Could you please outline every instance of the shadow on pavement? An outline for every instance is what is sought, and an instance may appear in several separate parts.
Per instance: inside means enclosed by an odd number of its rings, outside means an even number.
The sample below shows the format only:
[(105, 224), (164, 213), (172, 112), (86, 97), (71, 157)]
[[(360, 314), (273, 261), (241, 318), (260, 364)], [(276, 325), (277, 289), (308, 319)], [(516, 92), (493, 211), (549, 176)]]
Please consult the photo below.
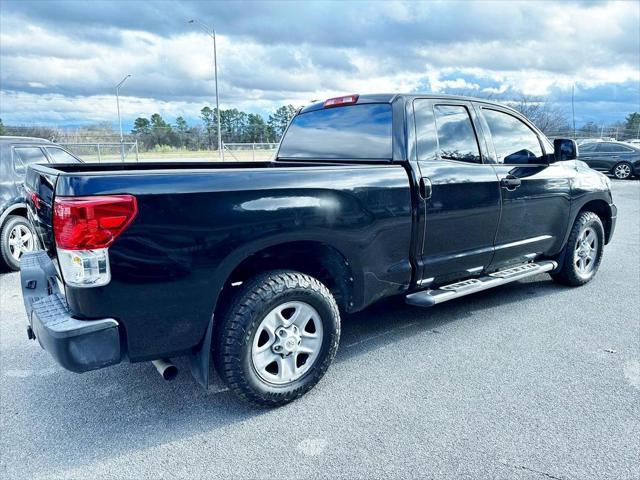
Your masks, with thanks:
[[(46, 452), (47, 461), (54, 470), (75, 467), (108, 457), (142, 449), (220, 429), (256, 416), (268, 414), (272, 410), (255, 408), (242, 403), (217, 380), (206, 392), (190, 377), (187, 360), (177, 358), (176, 363), (181, 373), (174, 382), (164, 382), (149, 363), (123, 364), (103, 370), (78, 375), (58, 369), (24, 380), (19, 391), (25, 396), (17, 401), (15, 415), (22, 415), (29, 426), (22, 430), (30, 438), (23, 438), (29, 452)], [(548, 276), (541, 275), (527, 282), (518, 282), (427, 309), (406, 306), (401, 297), (384, 300), (357, 314), (344, 316), (341, 343), (336, 362), (349, 362), (355, 357), (421, 333), (441, 333), (438, 329), (447, 323), (471, 321), (475, 311), (518, 303), (531, 295), (547, 297), (566, 290), (551, 282)], [(295, 410), (304, 407), (305, 398), (282, 408)], [(313, 395), (323, 395), (321, 382)], [(77, 450), (79, 445), (84, 446), (80, 460)], [(30, 468), (27, 461), (25, 475)], [(88, 451), (87, 445), (96, 446)]]

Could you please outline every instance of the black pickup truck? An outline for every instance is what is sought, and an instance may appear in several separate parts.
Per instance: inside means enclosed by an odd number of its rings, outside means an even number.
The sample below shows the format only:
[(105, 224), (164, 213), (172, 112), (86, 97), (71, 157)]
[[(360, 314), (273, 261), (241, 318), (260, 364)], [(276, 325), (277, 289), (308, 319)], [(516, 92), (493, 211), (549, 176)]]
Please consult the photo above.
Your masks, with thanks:
[(65, 368), (79, 373), (127, 361), (152, 361), (167, 378), (176, 372), (170, 357), (188, 356), (193, 377), (207, 387), (211, 360), (230, 389), (253, 403), (279, 406), (304, 394), (318, 382), (334, 359), (340, 336), (340, 312), (358, 312), (381, 298), (402, 294), (410, 305), (425, 307), (545, 272), (562, 284), (576, 286), (591, 281), (598, 269), (604, 249), (613, 233), (617, 216), (608, 179), (576, 159), (578, 149), (572, 140), (556, 140), (553, 145), (526, 118), (504, 106), (475, 99), (427, 95), (347, 95), (301, 108), (288, 127), (274, 161), (204, 164), (178, 163), (31, 165), (27, 177), (29, 216), (45, 250), (23, 255), (20, 277), (29, 321), (28, 332)]

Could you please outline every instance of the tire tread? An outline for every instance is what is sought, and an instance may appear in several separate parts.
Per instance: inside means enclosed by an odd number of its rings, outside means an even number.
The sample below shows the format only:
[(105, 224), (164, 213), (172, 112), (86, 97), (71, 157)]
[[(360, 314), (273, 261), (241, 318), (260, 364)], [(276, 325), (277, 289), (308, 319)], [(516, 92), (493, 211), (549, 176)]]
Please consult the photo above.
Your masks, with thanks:
[(312, 381), (303, 383), (297, 388), (279, 393), (259, 393), (249, 385), (240, 365), (241, 360), (239, 353), (244, 343), (251, 340), (247, 335), (256, 327), (256, 323), (262, 319), (258, 317), (259, 310), (269, 301), (288, 290), (300, 289), (311, 290), (325, 301), (335, 317), (339, 319), (338, 307), (330, 291), (318, 280), (302, 273), (291, 271), (271, 271), (259, 275), (249, 282), (235, 297), (227, 311), (215, 342), (214, 361), (219, 375), (231, 390), (244, 400), (255, 405), (275, 407), (288, 403), (298, 398), (315, 386), (331, 364), (336, 353), (340, 335), (339, 323), (328, 352), (319, 364), (314, 366), (307, 374), (316, 378)]

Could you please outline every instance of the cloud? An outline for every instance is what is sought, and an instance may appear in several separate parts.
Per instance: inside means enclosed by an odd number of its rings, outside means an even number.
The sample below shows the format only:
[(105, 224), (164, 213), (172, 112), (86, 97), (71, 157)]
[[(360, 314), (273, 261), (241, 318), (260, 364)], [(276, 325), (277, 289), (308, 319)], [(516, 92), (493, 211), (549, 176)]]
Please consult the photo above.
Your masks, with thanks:
[[(634, 110), (640, 101), (627, 85), (640, 86), (640, 5), (632, 2), (507, 2), (384, 2), (183, 2), (60, 1), (40, 2), (4, 0), (0, 20), (0, 114), (5, 122), (74, 122), (108, 120), (115, 85), (126, 74), (133, 74), (121, 90), (135, 115), (148, 115), (159, 110), (195, 117), (200, 107), (213, 98), (213, 55), (211, 38), (185, 21), (194, 17), (217, 28), (220, 94), (223, 107), (236, 107), (263, 113), (284, 103), (300, 104), (346, 92), (417, 91), (456, 92), (503, 95), (565, 96), (573, 84), (602, 96), (598, 99)], [(597, 98), (575, 98), (595, 106)], [(37, 103), (44, 111), (35, 111), (26, 101)], [(621, 101), (615, 86), (627, 92)]]

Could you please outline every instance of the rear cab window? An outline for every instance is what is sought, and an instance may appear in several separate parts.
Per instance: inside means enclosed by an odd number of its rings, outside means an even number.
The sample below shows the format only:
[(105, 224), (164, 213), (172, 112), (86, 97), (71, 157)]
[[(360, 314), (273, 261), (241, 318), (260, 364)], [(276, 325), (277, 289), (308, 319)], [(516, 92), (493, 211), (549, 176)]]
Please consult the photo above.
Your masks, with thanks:
[(281, 142), (278, 158), (285, 159), (297, 159), (392, 160), (392, 108), (390, 103), (368, 103), (319, 109), (301, 113), (294, 117)]

